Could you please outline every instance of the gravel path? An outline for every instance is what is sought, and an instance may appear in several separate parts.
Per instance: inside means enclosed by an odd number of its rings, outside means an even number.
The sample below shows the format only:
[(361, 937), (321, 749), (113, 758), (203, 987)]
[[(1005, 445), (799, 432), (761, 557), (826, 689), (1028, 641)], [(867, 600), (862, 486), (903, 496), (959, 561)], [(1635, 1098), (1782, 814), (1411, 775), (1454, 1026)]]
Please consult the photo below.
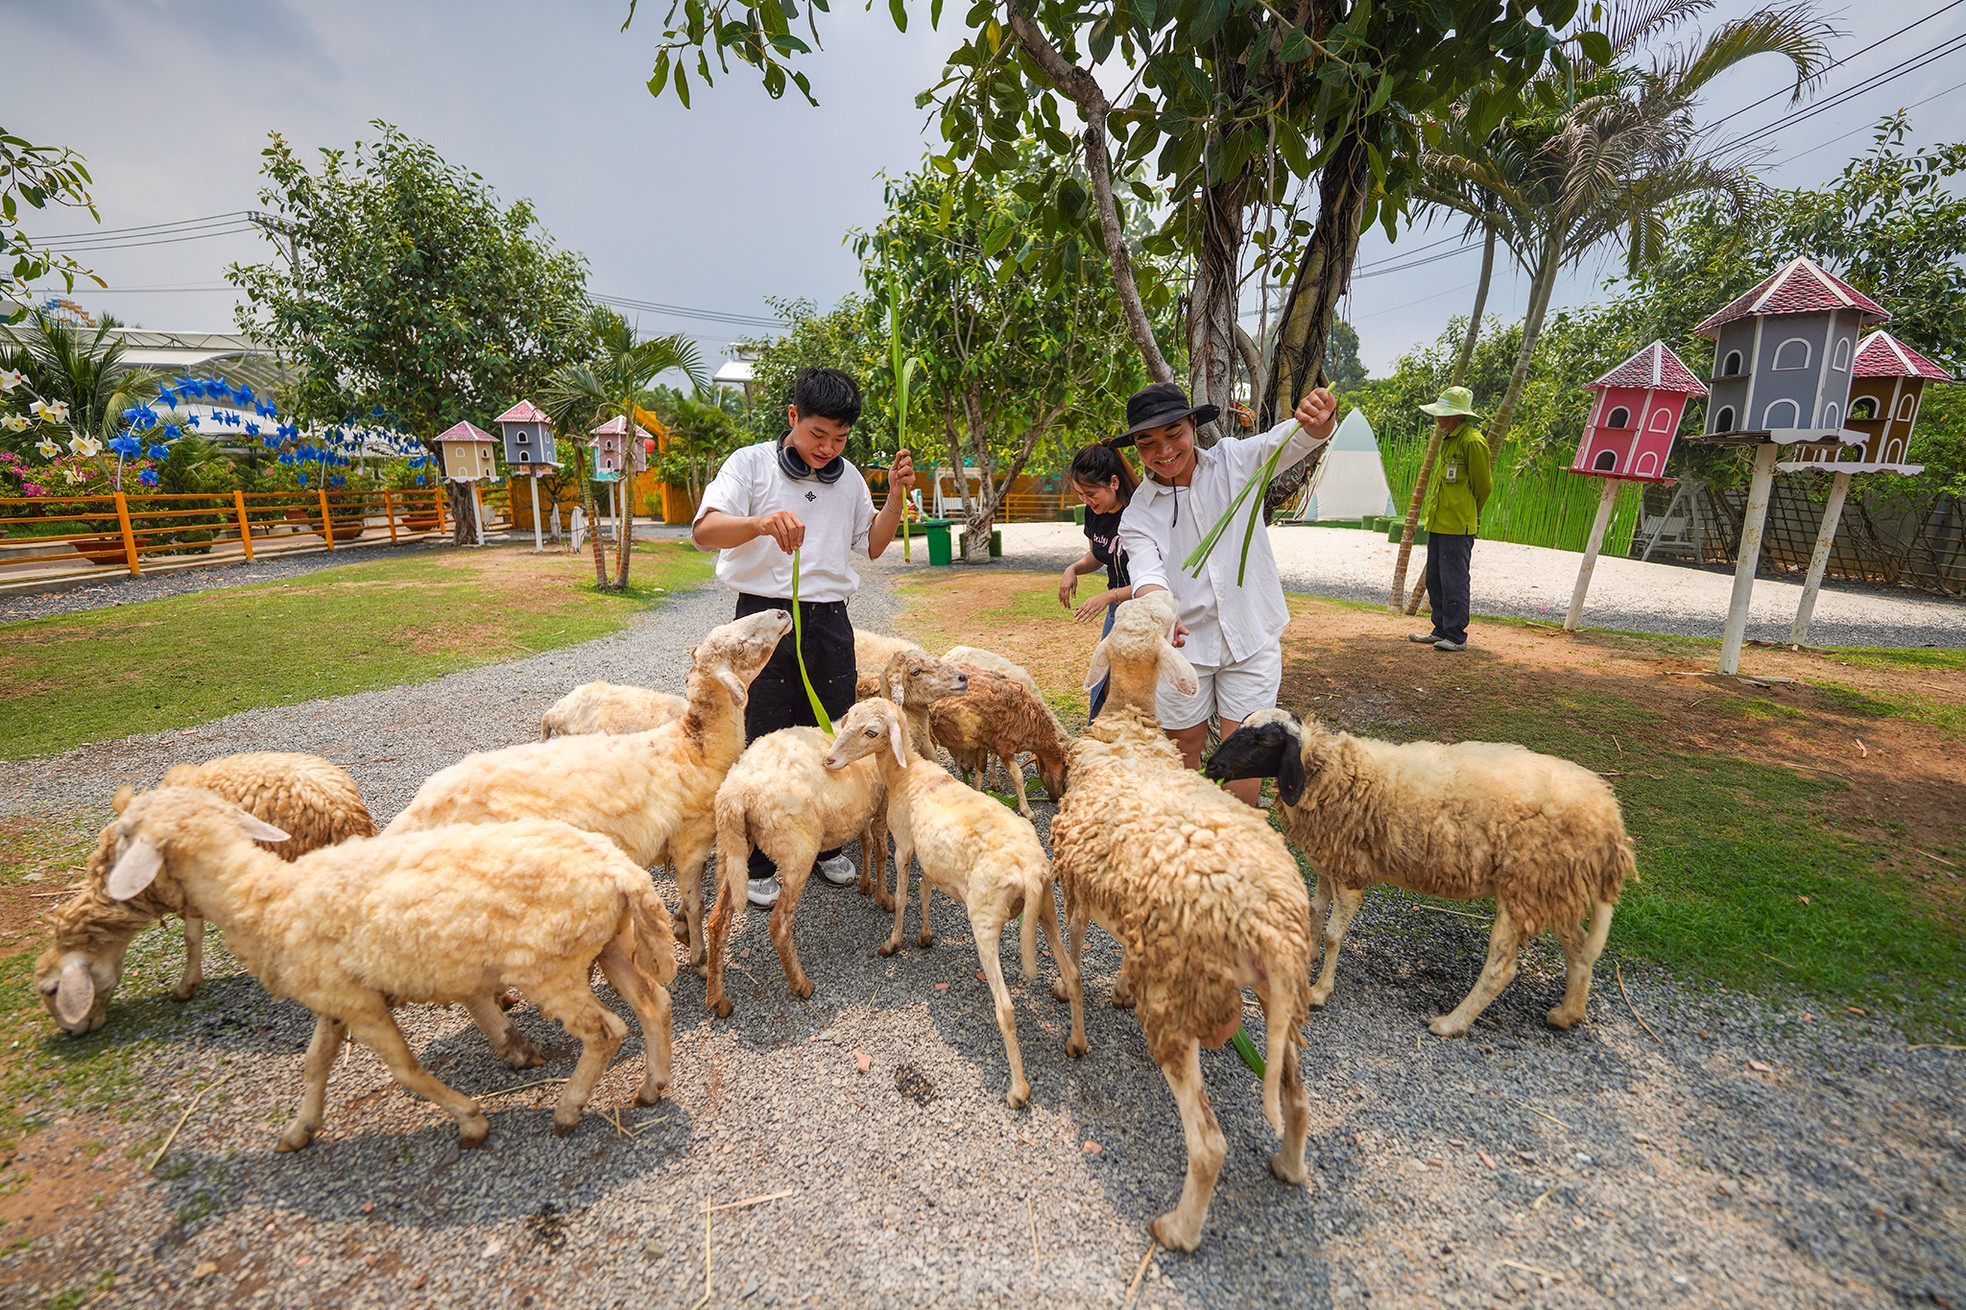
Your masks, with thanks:
[[(851, 891), (814, 882), (797, 925), (814, 997), (791, 999), (759, 915), (746, 915), (734, 944), (731, 1021), (705, 1016), (700, 979), (685, 971), (676, 982), (675, 1091), (661, 1106), (620, 1111), (626, 1137), (597, 1112), (565, 1139), (550, 1133), (551, 1086), (492, 1097), (486, 1148), (459, 1155), (449, 1118), (395, 1088), (378, 1060), (354, 1047), (334, 1071), (324, 1134), (298, 1156), (271, 1149), (296, 1091), (311, 1019), (293, 1003), (273, 1004), (217, 950), (204, 992), (186, 1007), (158, 1006), (171, 956), (157, 933), (138, 940), (137, 967), (95, 1043), (162, 1039), (141, 1055), (156, 1100), (129, 1125), (56, 1120), (36, 1150), (89, 1179), (82, 1139), (166, 1130), (199, 1086), (230, 1076), (186, 1124), (156, 1178), (135, 1183), (121, 1147), (101, 1153), (104, 1199), (0, 1262), (8, 1303), (37, 1305), (114, 1267), (119, 1280), (97, 1306), (693, 1305), (704, 1292), (705, 1202), (791, 1194), (710, 1217), (714, 1305), (1120, 1304), (1147, 1248), (1145, 1223), (1175, 1200), (1183, 1155), (1176, 1112), (1131, 1015), (1088, 1004), (1089, 1055), (1064, 1057), (1065, 1010), (1038, 985), (1013, 984), (1033, 1107), (1006, 1109), (1007, 1070), (965, 921), (938, 897), (935, 948), (875, 957), (889, 918)], [(1469, 1041), (1439, 1042), (1423, 1024), (1462, 995), (1480, 964), (1485, 924), (1375, 894), (1352, 931), (1334, 1005), (1307, 1025), (1313, 1186), (1290, 1189), (1269, 1177), (1259, 1089), (1228, 1050), (1204, 1054), (1204, 1069), (1230, 1150), (1199, 1253), (1155, 1256), (1138, 1294), (1141, 1306), (1426, 1304), (1945, 1305), (1966, 1300), (1966, 1069), (1956, 1052), (1911, 1049), (1883, 1023), (1691, 989), (1628, 969), (1623, 978), (1663, 1045), (1633, 1022), (1607, 954), (1586, 1029), (1556, 1035), (1539, 1018), (1561, 990), (1561, 956), (1542, 943)], [(260, 747), (317, 750), (347, 764), (384, 820), (427, 774), (468, 750), (529, 739), (541, 707), (572, 683), (603, 674), (678, 690), (684, 652), (730, 605), (708, 589), (679, 598), (616, 637), (415, 687), (330, 699), (0, 768), (0, 813), (100, 799), (120, 776), (148, 781), (171, 762)], [(459, 1012), (412, 1008), (401, 1015), (412, 1044), (440, 1077), (475, 1094), (520, 1087), (538, 1076), (504, 1069)], [(630, 1106), (642, 1049), (634, 1033), (593, 1104)], [(893, 609), (880, 568), (854, 609), (862, 625), (884, 625)], [(1105, 995), (1117, 962), (1099, 933), (1088, 945), (1088, 996)], [(565, 1038), (525, 1007), (516, 1019), (542, 1047)]]
[[(1733, 573), (1605, 556), (1598, 561), (1583, 616), (1590, 627), (1716, 638), (1723, 633)], [(1826, 585), (1820, 594), (1809, 633), (1813, 645), (1966, 647), (1966, 603), (1923, 595)], [(1385, 604), (1398, 548), (1381, 536), (1356, 530), (1278, 526), (1269, 530), (1286, 590)], [(1568, 608), (1582, 556), (1569, 552), (1497, 542), (1478, 542), (1471, 571), (1474, 613), (1561, 622)], [(1012, 524), (1003, 529), (1007, 565), (1056, 571), (1084, 553), (1084, 536), (1075, 525), (1062, 524)], [(1747, 634), (1750, 639), (1786, 642), (1801, 594), (1801, 583), (1761, 577), (1754, 586)], [(1416, 568), (1423, 562), (1424, 548), (1414, 551)]]

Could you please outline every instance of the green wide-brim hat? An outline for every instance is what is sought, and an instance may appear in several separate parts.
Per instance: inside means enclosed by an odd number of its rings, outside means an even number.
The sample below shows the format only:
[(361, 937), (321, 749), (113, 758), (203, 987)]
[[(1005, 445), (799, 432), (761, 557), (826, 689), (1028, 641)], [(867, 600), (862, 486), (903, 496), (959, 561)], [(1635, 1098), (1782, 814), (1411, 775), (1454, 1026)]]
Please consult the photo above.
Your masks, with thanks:
[(1473, 405), (1473, 396), (1471, 390), (1465, 387), (1448, 387), (1442, 391), (1437, 402), (1418, 406), (1419, 411), (1435, 417), (1456, 416), (1480, 417)]

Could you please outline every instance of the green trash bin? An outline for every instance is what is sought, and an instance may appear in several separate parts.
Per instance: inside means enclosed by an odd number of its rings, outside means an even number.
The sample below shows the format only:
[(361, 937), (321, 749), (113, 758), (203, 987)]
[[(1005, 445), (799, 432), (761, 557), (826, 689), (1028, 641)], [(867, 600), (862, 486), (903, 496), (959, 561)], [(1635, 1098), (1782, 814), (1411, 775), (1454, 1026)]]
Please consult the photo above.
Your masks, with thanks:
[(1078, 525), (1083, 526), (1085, 521), (1086, 507), (1082, 502), (1074, 506), (1071, 511), (1071, 519)]
[(928, 542), (929, 562), (932, 566), (947, 566), (952, 564), (952, 556), (950, 530), (951, 520), (925, 519), (915, 523), (915, 528), (919, 529)]
[(988, 550), (989, 558), (1002, 558), (1002, 541), (1001, 530), (992, 528)]

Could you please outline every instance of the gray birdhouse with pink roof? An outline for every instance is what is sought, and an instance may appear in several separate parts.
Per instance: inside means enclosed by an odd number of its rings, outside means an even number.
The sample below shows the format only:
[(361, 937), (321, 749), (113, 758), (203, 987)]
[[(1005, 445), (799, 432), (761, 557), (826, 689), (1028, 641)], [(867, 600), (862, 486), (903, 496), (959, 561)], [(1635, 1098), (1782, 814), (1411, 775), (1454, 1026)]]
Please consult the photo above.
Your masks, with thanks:
[(520, 473), (531, 473), (535, 466), (556, 466), (561, 462), (557, 459), (549, 417), (529, 400), (522, 400), (495, 420), (501, 431), (507, 464)]

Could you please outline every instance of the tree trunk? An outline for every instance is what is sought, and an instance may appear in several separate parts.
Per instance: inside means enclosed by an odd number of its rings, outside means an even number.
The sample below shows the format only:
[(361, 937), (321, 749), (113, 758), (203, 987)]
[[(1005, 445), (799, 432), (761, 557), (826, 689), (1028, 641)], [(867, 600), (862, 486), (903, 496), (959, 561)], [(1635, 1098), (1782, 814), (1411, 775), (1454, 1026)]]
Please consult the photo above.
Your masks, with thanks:
[(1234, 396), (1233, 381), (1238, 357), (1238, 266), (1243, 244), (1244, 179), (1236, 178), (1205, 189), (1201, 198), (1202, 235), (1187, 317), (1187, 334), (1191, 404), (1217, 406), (1223, 415), (1216, 422), (1198, 427), (1197, 438), (1204, 447), (1234, 433), (1237, 426), (1230, 414)]
[[(1369, 187), (1365, 145), (1354, 134), (1338, 145), (1320, 176), (1318, 221), (1292, 278), (1269, 359), (1264, 389), (1257, 410), (1257, 428), (1263, 431), (1293, 412), (1300, 398), (1324, 380), (1323, 360), (1338, 303), (1345, 293), (1357, 255), (1361, 223)], [(1321, 458), (1320, 451), (1292, 468), (1277, 470), (1265, 502), (1266, 514), (1300, 491)]]
[(620, 504), (620, 522), (618, 538), (616, 572), (613, 584), (615, 590), (626, 589), (629, 580), (632, 543), (633, 503), (633, 491), (637, 448), (635, 442), (634, 404), (632, 396), (624, 400), (623, 418), (624, 422)]
[(981, 497), (973, 507), (965, 505), (965, 528), (962, 557), (966, 563), (972, 561), (976, 550), (987, 547), (999, 508), (1042, 437), (1063, 413), (1066, 407), (1059, 405), (1044, 413), (1021, 434), (1018, 450), (1000, 479), (994, 478), (988, 460), (988, 426), (972, 430), (972, 441), (977, 447), (977, 456), (981, 470)]
[(1522, 340), (1504, 397), (1489, 422), (1486, 432), (1492, 449), (1504, 440), (1513, 422), (1534, 354), (1535, 345), (1540, 333), (1560, 266), (1561, 245), (1552, 237), (1539, 264), (1524, 322)]
[(475, 541), (476, 525), (470, 483), (462, 481), (446, 480), (444, 484), (452, 521), (454, 545), (470, 545)]
[(1421, 464), (1405, 518), (1390, 592), (1387, 604), (1389, 610), (1400, 612), (1405, 600), (1405, 581), (1409, 569), (1417, 525), (1431, 473), (1443, 435), (1436, 424)]
[(1485, 229), (1484, 256), (1468, 327), (1449, 381), (1450, 386), (1464, 386), (1478, 341), (1481, 323), (1490, 286), (1497, 240), (1496, 230), (1491, 226)]

